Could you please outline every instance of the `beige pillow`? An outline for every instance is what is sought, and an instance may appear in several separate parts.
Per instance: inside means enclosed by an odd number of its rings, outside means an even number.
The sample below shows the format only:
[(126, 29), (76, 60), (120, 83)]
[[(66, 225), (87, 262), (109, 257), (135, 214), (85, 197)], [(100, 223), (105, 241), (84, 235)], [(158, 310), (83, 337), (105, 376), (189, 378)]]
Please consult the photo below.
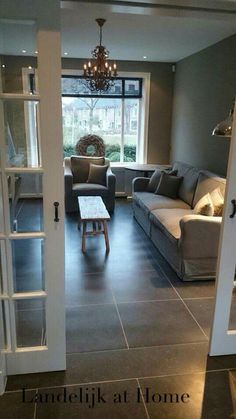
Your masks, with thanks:
[(106, 165), (100, 166), (95, 164), (90, 163), (89, 173), (87, 181), (87, 183), (98, 184), (105, 186), (106, 186), (106, 175), (108, 167), (108, 165)]
[(208, 193), (202, 197), (197, 203), (194, 208), (194, 213), (196, 214), (208, 216), (213, 216), (214, 212), (214, 208), (213, 203), (211, 197), (209, 193)]
[(222, 216), (223, 211), (224, 199), (224, 198), (220, 190), (220, 188), (217, 188), (213, 190), (210, 195), (211, 197), (214, 209), (214, 216)]

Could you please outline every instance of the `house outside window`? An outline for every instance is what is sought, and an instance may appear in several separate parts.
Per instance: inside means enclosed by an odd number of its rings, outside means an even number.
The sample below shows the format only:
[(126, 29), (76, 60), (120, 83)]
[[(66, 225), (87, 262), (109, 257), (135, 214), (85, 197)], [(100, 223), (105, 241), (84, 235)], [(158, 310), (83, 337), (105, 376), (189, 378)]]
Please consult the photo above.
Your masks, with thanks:
[(138, 161), (138, 149), (140, 145), (140, 123), (142, 111), (142, 78), (120, 78), (116, 79), (113, 87), (108, 93), (100, 94), (92, 94), (86, 86), (84, 79), (80, 76), (72, 76), (62, 75), (62, 102), (63, 124), (63, 138), (64, 156), (69, 156), (75, 153), (75, 146), (78, 140), (83, 136), (89, 134), (95, 134), (101, 136), (105, 143), (105, 149), (106, 157), (112, 162), (121, 163)]

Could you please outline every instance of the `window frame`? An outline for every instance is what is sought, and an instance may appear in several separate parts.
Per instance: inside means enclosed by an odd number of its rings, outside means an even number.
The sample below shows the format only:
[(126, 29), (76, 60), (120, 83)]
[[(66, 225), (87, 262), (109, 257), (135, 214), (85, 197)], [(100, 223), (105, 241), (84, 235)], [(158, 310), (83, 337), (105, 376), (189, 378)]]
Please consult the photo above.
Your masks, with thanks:
[[(150, 90), (151, 74), (144, 72), (123, 72), (119, 71), (119, 76), (126, 79), (131, 78), (133, 79), (138, 78), (142, 78), (142, 99), (139, 98), (140, 102), (139, 106), (140, 110), (139, 114), (138, 127), (139, 135), (136, 154), (136, 162), (131, 163), (123, 162), (111, 162), (111, 166), (116, 167), (123, 167), (127, 165), (147, 163), (148, 138), (149, 116)], [(83, 74), (82, 70), (71, 69), (62, 69), (62, 75), (69, 76), (82, 76)], [(131, 98), (129, 95), (127, 98)], [(114, 95), (111, 96), (114, 98)], [(88, 96), (91, 97), (91, 95)], [(137, 96), (134, 97), (137, 98)]]
[[(147, 163), (148, 138), (149, 118), (150, 89), (151, 76), (150, 73), (136, 72), (119, 72), (119, 78), (129, 79), (142, 79), (142, 95), (141, 99), (136, 96), (127, 95), (127, 99), (135, 98), (140, 100), (139, 105), (138, 133), (139, 131), (138, 142), (136, 152), (136, 162), (130, 162), (129, 165), (136, 164), (143, 164)], [(82, 76), (83, 74), (82, 70), (68, 69), (62, 69), (61, 76), (71, 77)], [(111, 162), (111, 166), (122, 167), (128, 164), (125, 162)], [(34, 73), (33, 69), (24, 69), (26, 74), (29, 75)], [(35, 69), (35, 86), (37, 91), (37, 69)], [(111, 98), (116, 98), (115, 95), (111, 95)], [(108, 98), (108, 95), (104, 95), (104, 97)], [(102, 98), (102, 96), (95, 96), (99, 98)], [(117, 98), (122, 99), (122, 97), (120, 96)], [(91, 94), (87, 96), (91, 98)], [(64, 95), (64, 96), (71, 97), (68, 95)], [(32, 86), (32, 79), (31, 84)]]
[[(63, 94), (62, 92), (62, 97), (91, 98), (105, 98), (110, 99), (108, 98), (119, 99), (138, 99), (142, 98), (142, 85), (143, 79), (140, 77), (117, 77), (113, 79), (116, 80), (121, 80), (122, 82), (122, 90), (121, 94), (101, 94), (103, 93), (97, 94), (81, 94), (77, 93), (73, 94)], [(126, 94), (125, 91), (125, 81), (129, 81), (127, 80), (138, 81), (139, 81), (139, 93), (137, 94)], [(68, 75), (62, 74), (62, 79), (65, 78), (81, 79), (86, 80), (85, 76), (79, 75)]]

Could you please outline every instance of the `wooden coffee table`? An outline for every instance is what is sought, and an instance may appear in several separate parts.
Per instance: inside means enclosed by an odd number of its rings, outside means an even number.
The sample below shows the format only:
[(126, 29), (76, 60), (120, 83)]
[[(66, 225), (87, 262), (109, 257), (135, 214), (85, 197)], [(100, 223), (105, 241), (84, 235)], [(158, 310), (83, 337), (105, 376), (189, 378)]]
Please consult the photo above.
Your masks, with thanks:
[[(79, 221), (79, 225), (82, 224), (82, 250), (84, 254), (86, 250), (86, 236), (94, 236), (102, 234), (105, 236), (106, 252), (109, 252), (110, 249), (107, 225), (107, 220), (110, 220), (110, 216), (105, 206), (101, 197), (99, 196), (84, 196), (82, 197), (78, 197), (79, 211), (80, 216)], [(87, 224), (92, 222), (93, 229), (87, 232)]]

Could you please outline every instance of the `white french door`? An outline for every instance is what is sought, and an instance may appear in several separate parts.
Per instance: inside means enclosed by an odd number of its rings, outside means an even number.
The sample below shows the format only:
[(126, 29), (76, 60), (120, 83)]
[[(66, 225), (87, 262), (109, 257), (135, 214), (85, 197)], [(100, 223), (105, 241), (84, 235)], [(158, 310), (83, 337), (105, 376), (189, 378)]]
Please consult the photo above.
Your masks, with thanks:
[[(51, 31), (49, 25), (40, 25), (36, 28), (37, 69), (39, 91), (33, 94), (24, 92), (18, 79), (20, 73), (4, 64), (4, 58), (7, 63), (9, 58), (3, 55), (1, 67), (0, 106), (0, 249), (1, 254), (0, 273), (0, 340), (0, 391), (3, 392), (5, 375), (61, 370), (66, 369), (65, 358), (64, 250), (64, 203), (61, 108), (60, 78), (61, 74), (61, 55), (60, 32), (54, 27)], [(7, 25), (1, 31), (8, 38), (11, 30), (15, 37), (17, 32), (26, 34), (35, 25), (24, 20), (18, 22), (11, 20), (1, 21), (0, 25)], [(37, 145), (29, 154), (27, 136), (27, 121), (25, 109), (29, 102), (35, 110), (34, 132), (37, 137), (35, 141)], [(54, 15), (56, 10), (59, 16), (59, 2), (54, 1)], [(35, 152), (36, 159), (27, 158)]]
[(220, 241), (219, 252), (216, 288), (216, 295), (214, 315), (210, 345), (210, 355), (221, 355), (236, 354), (236, 338), (235, 309), (236, 297), (235, 290), (236, 252), (236, 106), (234, 112), (234, 119), (231, 139), (222, 139), (222, 141), (230, 141), (230, 149), (227, 176), (227, 181), (224, 212), (223, 216)]

